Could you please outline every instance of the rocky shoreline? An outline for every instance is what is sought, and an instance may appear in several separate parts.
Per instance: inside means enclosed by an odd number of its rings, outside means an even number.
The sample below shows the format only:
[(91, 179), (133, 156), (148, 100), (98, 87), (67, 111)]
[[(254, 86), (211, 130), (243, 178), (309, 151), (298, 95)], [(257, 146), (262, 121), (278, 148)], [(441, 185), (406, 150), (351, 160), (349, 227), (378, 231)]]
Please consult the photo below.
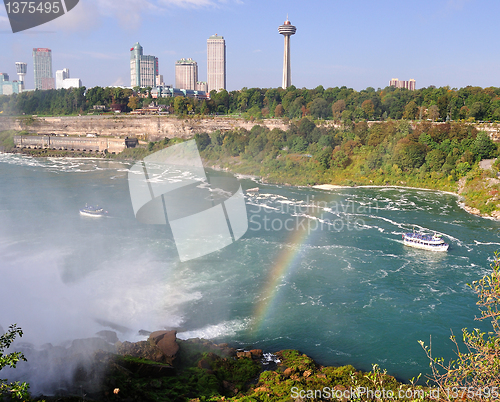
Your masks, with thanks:
[[(368, 390), (385, 389), (395, 393), (399, 390), (422, 390), (422, 394), (429, 389), (399, 382), (376, 366), (368, 373), (362, 372), (351, 366), (331, 367), (318, 365), (313, 359), (295, 350), (283, 350), (272, 353), (265, 353), (259, 349), (242, 350), (233, 348), (226, 344), (218, 344), (202, 339), (181, 340), (176, 338), (176, 330), (152, 332), (146, 340), (137, 342), (120, 342), (113, 331), (102, 331), (94, 338), (73, 341), (69, 349), (47, 345), (38, 351), (25, 344), (21, 349), (30, 363), (31, 373), (25, 370), (22, 381), (30, 379), (28, 374), (42, 373), (48, 377), (43, 389), (39, 384), (32, 384), (32, 390), (38, 395), (35, 400), (48, 402), (99, 401), (147, 402), (152, 401), (194, 402), (209, 401), (285, 401), (324, 400), (325, 395), (303, 398), (310, 389), (319, 392), (328, 390), (341, 396), (339, 400), (346, 400), (345, 393), (357, 388)], [(64, 374), (57, 378), (49, 378), (62, 370)], [(24, 369), (20, 366), (16, 371)]]

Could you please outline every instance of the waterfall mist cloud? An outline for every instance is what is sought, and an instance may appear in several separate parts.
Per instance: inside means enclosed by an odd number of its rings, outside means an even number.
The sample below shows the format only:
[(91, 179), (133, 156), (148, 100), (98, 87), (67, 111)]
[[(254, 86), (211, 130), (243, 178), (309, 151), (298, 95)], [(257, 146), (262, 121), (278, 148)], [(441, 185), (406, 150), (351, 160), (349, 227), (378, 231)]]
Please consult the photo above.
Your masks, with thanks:
[[(0, 160), (8, 158), (9, 163), (3, 163), (0, 178), (3, 190), (0, 194), (0, 300), (1, 307), (0, 324), (4, 329), (15, 323), (23, 330), (24, 336), (13, 346), (26, 352), (29, 361), (6, 373), (11, 378), (31, 382), (33, 392), (49, 393), (71, 380), (71, 373), (80, 365), (88, 365), (94, 350), (113, 347), (96, 335), (102, 330), (115, 331), (120, 340), (136, 341), (145, 339), (140, 330), (151, 331), (166, 328), (178, 328), (183, 325), (186, 305), (201, 298), (200, 292), (195, 289), (189, 268), (180, 269), (175, 246), (167, 231), (143, 227), (135, 220), (128, 196), (125, 168), (120, 164), (79, 160), (47, 160), (40, 162), (34, 159), (0, 155)], [(102, 205), (111, 213), (105, 218), (84, 218), (78, 211), (87, 202)], [(38, 370), (40, 366), (46, 366), (48, 370)]]

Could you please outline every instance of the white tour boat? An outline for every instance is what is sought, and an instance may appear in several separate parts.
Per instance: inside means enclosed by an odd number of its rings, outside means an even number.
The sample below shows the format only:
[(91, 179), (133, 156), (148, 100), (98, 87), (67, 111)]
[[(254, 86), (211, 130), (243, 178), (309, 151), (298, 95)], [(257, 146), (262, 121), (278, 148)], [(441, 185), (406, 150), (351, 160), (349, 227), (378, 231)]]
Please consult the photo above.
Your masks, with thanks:
[(428, 235), (412, 232), (403, 234), (403, 243), (404, 245), (416, 248), (433, 251), (447, 251), (449, 247), (449, 244), (445, 243), (441, 237), (441, 236), (436, 234), (432, 235)]
[(86, 204), (84, 208), (80, 209), (80, 213), (82, 216), (95, 217), (101, 217), (106, 216), (107, 212), (104, 209), (97, 206), (95, 208), (94, 206), (90, 206)]

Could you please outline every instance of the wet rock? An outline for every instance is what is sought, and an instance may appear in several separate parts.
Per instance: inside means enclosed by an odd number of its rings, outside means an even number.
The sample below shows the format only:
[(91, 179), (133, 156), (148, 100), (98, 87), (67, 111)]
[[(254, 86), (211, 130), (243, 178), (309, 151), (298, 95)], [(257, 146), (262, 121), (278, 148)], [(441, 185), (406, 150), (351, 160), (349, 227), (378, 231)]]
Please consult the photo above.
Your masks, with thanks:
[(198, 363), (197, 367), (202, 369), (211, 370), (211, 366), (209, 362), (205, 359), (201, 359)]
[(249, 351), (253, 357), (260, 359), (263, 355), (263, 353), (262, 349), (254, 349)]
[(142, 341), (134, 343), (128, 342), (123, 342), (121, 345), (117, 346), (117, 353), (123, 355), (128, 355), (133, 357), (137, 357), (162, 363), (170, 363), (170, 359), (168, 359), (156, 345), (147, 341)]
[(342, 393), (342, 395), (341, 399), (336, 399), (344, 402), (350, 401), (349, 400), (349, 398), (347, 397), (350, 393), (345, 391), (347, 391), (347, 388), (341, 385), (337, 385), (332, 389), (335, 391), (341, 391), (338, 393)]
[(89, 355), (95, 351), (100, 350), (107, 352), (111, 352), (111, 353), (115, 352), (115, 346), (110, 344), (101, 338), (88, 338), (84, 339), (78, 339), (73, 341), (70, 348), (68, 350), (69, 352), (77, 354), (82, 353), (80, 354)]
[(114, 344), (118, 342), (119, 340), (115, 331), (103, 330), (104, 331), (100, 331), (95, 334), (109, 343)]
[(151, 334), (149, 338), (152, 342), (153, 341), (166, 357), (175, 358), (179, 350), (179, 346), (176, 341), (176, 333), (175, 329), (170, 331), (156, 331)]

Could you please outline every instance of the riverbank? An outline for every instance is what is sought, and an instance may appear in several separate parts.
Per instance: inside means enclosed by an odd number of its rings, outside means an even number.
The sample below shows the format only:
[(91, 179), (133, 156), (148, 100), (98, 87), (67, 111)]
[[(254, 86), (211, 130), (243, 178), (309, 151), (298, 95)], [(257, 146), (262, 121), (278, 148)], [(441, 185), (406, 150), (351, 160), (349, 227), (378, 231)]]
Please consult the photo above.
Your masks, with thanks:
[[(273, 180), (271, 176), (263, 176), (252, 174), (248, 175), (248, 168), (241, 169), (241, 164), (233, 161), (228, 164), (218, 161), (208, 160), (204, 159), (204, 165), (215, 170), (222, 170), (243, 176), (250, 176), (261, 179), (262, 183), (303, 187), (310, 187), (315, 189), (328, 191), (345, 188), (395, 188), (410, 189), (428, 191), (435, 191), (456, 196), (459, 198), (458, 205), (470, 214), (497, 221), (500, 221), (500, 210), (494, 210), (490, 213), (485, 213), (475, 206), (467, 205), (467, 199), (464, 195), (467, 191), (467, 176), (460, 179), (457, 184), (457, 191), (452, 191), (439, 189), (434, 185), (431, 187), (423, 187), (392, 184), (377, 185), (371, 184), (358, 184), (354, 183), (349, 185), (333, 184), (317, 184), (305, 186), (298, 184), (294, 184), (292, 179), (285, 183)], [(85, 152), (45, 149), (11, 149), (5, 152), (13, 153), (17, 153), (34, 157), (86, 158), (93, 159), (113, 159), (133, 162), (141, 159), (150, 154), (162, 149), (166, 142), (162, 141), (159, 147), (157, 142), (151, 150), (144, 148), (126, 149), (120, 153), (115, 155), (107, 154), (91, 154)], [(496, 195), (499, 190), (491, 189), (491, 197), (486, 199), (486, 204), (490, 200), (497, 201)], [(370, 178), (370, 182), (379, 181), (384, 177), (382, 176)], [(488, 192), (488, 183), (484, 183), (482, 193)], [(174, 144), (183, 139), (174, 138), (168, 145)], [(492, 169), (491, 162), (488, 169), (482, 169), (487, 174)], [(477, 190), (474, 193), (477, 199)], [(495, 181), (494, 184), (500, 184)]]
[[(393, 188), (410, 189), (426, 191), (434, 191), (446, 194), (457, 196), (459, 200), (458, 205), (463, 209), (470, 214), (482, 217), (482, 218), (495, 220), (496, 221), (500, 221), (500, 211), (494, 211), (492, 216), (481, 213), (479, 209), (467, 206), (463, 201), (463, 197), (458, 193), (447, 191), (416, 187), (396, 186), (392, 185), (388, 186), (381, 186), (366, 185), (362, 186), (355, 186), (353, 187), (366, 188)], [(343, 186), (337, 185), (324, 184), (320, 185), (315, 185), (311, 188), (329, 191), (338, 189), (347, 188), (354, 188), (349, 186)]]
[[(481, 199), (485, 199), (485, 206), (495, 201), (500, 200), (497, 196), (499, 191), (496, 187), (500, 182), (492, 181), (491, 175), (497, 176), (496, 171), (490, 169), (479, 171), (473, 171), (472, 175), (461, 178), (456, 185), (457, 191), (452, 191), (435, 187), (440, 187), (440, 182), (433, 183), (431, 187), (392, 184), (388, 181), (384, 185), (364, 184), (353, 183), (349, 185), (324, 183), (304, 186), (293, 182), (290, 178), (285, 182), (274, 180), (268, 175), (249, 174), (249, 168), (233, 160), (228, 163), (220, 163), (220, 161), (210, 161), (205, 160), (204, 163), (212, 169), (219, 170), (229, 171), (234, 174), (246, 175), (258, 178), (265, 184), (272, 184), (303, 187), (308, 187), (320, 190), (329, 191), (340, 189), (357, 188), (396, 188), (438, 192), (455, 196), (458, 198), (458, 205), (470, 214), (497, 221), (500, 221), (500, 210), (495, 209), (490, 213), (482, 212), (476, 205), (467, 205), (468, 197), (468, 190), (472, 193), (469, 201), (474, 200), (476, 202)], [(371, 182), (376, 182), (384, 179), (384, 175), (365, 177), (362, 183)], [(451, 184), (447, 181), (444, 185), (448, 186)], [(500, 209), (500, 204), (494, 206)], [(491, 188), (493, 184), (496, 188)]]
[(300, 401), (305, 399), (316, 401), (333, 398), (347, 400), (357, 395), (360, 401), (374, 400), (371, 395), (402, 396), (419, 395), (421, 401), (430, 401), (431, 388), (399, 382), (375, 364), (370, 372), (363, 372), (351, 366), (321, 366), (308, 356), (296, 350), (287, 349), (271, 353), (256, 349), (235, 349), (226, 344), (218, 344), (202, 339), (178, 340), (175, 331), (158, 331), (151, 333), (146, 340), (133, 343), (116, 341), (116, 332), (102, 331), (97, 338), (75, 341), (72, 347), (62, 352), (68, 360), (77, 361), (76, 352), (87, 345), (102, 344), (103, 348), (94, 352), (91, 358), (80, 365), (71, 382), (67, 382), (50, 396), (38, 396), (36, 400), (68, 402), (84, 395), (94, 401), (180, 401), (200, 402), (205, 401)]

